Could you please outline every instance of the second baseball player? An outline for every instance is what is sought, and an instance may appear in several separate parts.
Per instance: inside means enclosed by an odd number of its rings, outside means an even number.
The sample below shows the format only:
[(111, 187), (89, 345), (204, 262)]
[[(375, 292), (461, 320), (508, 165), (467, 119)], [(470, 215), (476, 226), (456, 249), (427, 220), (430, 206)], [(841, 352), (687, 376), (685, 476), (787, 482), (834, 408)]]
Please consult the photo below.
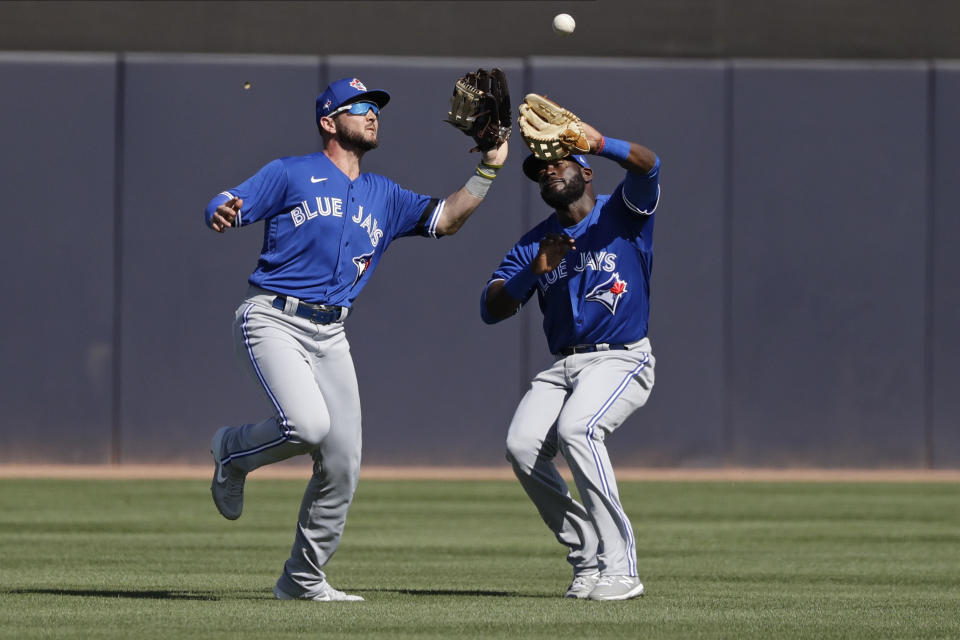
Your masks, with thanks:
[[(555, 364), (536, 375), (514, 414), (507, 435), (507, 456), (518, 479), (559, 542), (565, 545), (574, 576), (565, 597), (598, 600), (624, 600), (642, 595), (645, 587), (639, 579), (633, 527), (620, 501), (617, 485), (605, 441), (632, 413), (646, 402), (654, 383), (654, 359), (647, 334), (653, 249), (654, 212), (659, 200), (659, 157), (641, 144), (603, 136), (591, 126), (581, 121), (590, 153), (616, 161), (627, 173), (611, 195), (596, 195), (593, 189), (593, 170), (585, 155), (567, 155), (546, 160), (530, 154), (523, 163), (523, 173), (538, 184), (543, 201), (555, 211), (521, 238), (496, 269), (483, 291), (480, 313), (487, 324), (510, 318), (536, 293), (544, 316), (543, 327)], [(570, 468), (583, 504), (574, 499), (552, 460), (561, 452)], [(529, 140), (532, 150), (546, 148)], [(560, 105), (550, 104), (555, 113)]]

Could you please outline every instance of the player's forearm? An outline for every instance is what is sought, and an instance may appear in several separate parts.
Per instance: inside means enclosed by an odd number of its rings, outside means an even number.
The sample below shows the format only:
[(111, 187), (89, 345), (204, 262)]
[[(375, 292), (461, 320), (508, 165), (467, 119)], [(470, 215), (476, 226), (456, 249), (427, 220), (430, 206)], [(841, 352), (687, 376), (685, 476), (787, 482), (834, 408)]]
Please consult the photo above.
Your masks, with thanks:
[(437, 231), (439, 235), (451, 235), (459, 230), (485, 198), (506, 158), (507, 150), (506, 142), (501, 147), (485, 152), (474, 173), (461, 188), (446, 198), (443, 210), (437, 224)]
[(632, 172), (646, 174), (654, 168), (657, 160), (657, 156), (655, 152), (645, 146), (630, 141), (630, 151), (628, 159), (619, 164)]
[(493, 280), (486, 288), (481, 300), (481, 316), (485, 323), (492, 324), (513, 316), (520, 308), (522, 301), (511, 296), (504, 287), (505, 282), (501, 280)]
[(472, 194), (464, 187), (446, 197), (445, 203), (436, 227), (438, 235), (451, 235), (455, 233), (462, 227), (477, 208), (482, 203), (483, 199)]
[(657, 156), (654, 151), (640, 144), (603, 135), (594, 127), (583, 121), (584, 132), (590, 149), (589, 153), (613, 160), (629, 171), (646, 174), (655, 166)]
[(633, 142), (602, 136), (595, 144), (591, 141), (591, 153), (603, 157), (616, 161), (625, 169), (634, 173), (646, 174), (654, 168), (657, 158), (655, 152), (643, 145)]
[(489, 282), (482, 298), (481, 316), (489, 325), (516, 314), (525, 301), (532, 295), (539, 278), (545, 271), (538, 267), (543, 267), (545, 261), (541, 259), (542, 252), (533, 263), (516, 272), (508, 280), (498, 279)]

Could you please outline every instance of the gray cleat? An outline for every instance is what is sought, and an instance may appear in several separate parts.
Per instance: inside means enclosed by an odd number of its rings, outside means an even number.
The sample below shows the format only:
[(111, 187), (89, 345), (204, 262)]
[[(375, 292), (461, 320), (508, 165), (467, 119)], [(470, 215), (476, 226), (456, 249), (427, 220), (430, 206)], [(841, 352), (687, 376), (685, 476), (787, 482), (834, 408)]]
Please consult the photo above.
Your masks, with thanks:
[(620, 575), (621, 576), (603, 575), (589, 595), (589, 599), (602, 601), (613, 600), (624, 600), (642, 596), (644, 592), (644, 586), (637, 577)]
[(305, 595), (297, 597), (292, 596), (281, 590), (278, 584), (274, 586), (273, 593), (276, 599), (281, 600), (305, 600), (329, 602), (336, 601), (347, 602), (360, 601), (364, 601), (363, 597), (357, 595), (347, 594), (332, 587), (325, 579), (320, 585), (317, 592), (311, 595)]
[(571, 584), (563, 597), (565, 598), (586, 599), (595, 587), (600, 577), (599, 573), (575, 576)]
[(215, 464), (215, 471), (211, 487), (212, 497), (219, 512), (227, 519), (234, 520), (240, 517), (243, 507), (243, 495), (246, 472), (238, 472), (231, 468), (226, 467), (221, 461), (223, 453), (223, 438), (230, 427), (224, 426), (217, 431), (212, 440), (211, 451)]

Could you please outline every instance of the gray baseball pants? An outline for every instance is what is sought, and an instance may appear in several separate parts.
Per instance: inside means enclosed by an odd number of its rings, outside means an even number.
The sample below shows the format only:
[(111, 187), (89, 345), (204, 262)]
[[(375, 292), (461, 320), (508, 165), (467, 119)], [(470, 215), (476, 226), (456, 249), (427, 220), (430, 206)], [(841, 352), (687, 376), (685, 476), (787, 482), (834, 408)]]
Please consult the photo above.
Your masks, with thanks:
[[(559, 358), (552, 366), (536, 375), (516, 411), (507, 434), (507, 456), (522, 486), (559, 542), (568, 548), (567, 559), (577, 576), (596, 573), (637, 576), (636, 548), (632, 526), (621, 504), (605, 440), (634, 411), (645, 404), (653, 387), (655, 362), (648, 339), (644, 338), (626, 350), (598, 351)], [(574, 499), (553, 461), (558, 452), (562, 453), (570, 469), (583, 504)]]
[(288, 297), (286, 309), (278, 310), (270, 306), (277, 295), (251, 285), (247, 298), (235, 312), (234, 339), (237, 356), (264, 392), (275, 414), (263, 421), (231, 428), (224, 440), (225, 459), (247, 472), (300, 454), (310, 454), (314, 460), (313, 473), (302, 499), (293, 547), (278, 583), (282, 590), (292, 596), (311, 595), (325, 578), (323, 568), (337, 549), (358, 481), (361, 457), (361, 411), (355, 369), (342, 322), (321, 325), (293, 315), (297, 299)]

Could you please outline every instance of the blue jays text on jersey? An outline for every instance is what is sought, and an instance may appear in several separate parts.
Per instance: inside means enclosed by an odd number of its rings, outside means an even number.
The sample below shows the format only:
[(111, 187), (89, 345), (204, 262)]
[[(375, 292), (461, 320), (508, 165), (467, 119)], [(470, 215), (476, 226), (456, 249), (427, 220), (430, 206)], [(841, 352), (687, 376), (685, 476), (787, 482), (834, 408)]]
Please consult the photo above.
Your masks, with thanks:
[(522, 301), (526, 302), (536, 292), (544, 317), (543, 326), (551, 353), (557, 353), (563, 348), (578, 345), (608, 343), (631, 343), (647, 336), (650, 300), (650, 279), (653, 263), (653, 232), (656, 206), (659, 200), (659, 174), (660, 162), (658, 157), (654, 166), (647, 174), (628, 173), (611, 195), (598, 195), (594, 208), (582, 221), (570, 227), (562, 227), (555, 212), (523, 236), (504, 258), (489, 280), (507, 280), (532, 263), (539, 250), (539, 241), (549, 233), (563, 233), (575, 239), (576, 249), (570, 251), (555, 269), (541, 276)]
[(208, 225), (217, 207), (236, 196), (243, 201), (243, 207), (235, 221), (234, 226), (244, 226), (264, 220), (264, 240), (257, 266), (248, 281), (262, 288), (309, 302), (349, 307), (372, 274), (388, 245), (394, 238), (418, 234), (437, 238), (436, 226), (444, 205), (444, 200), (414, 193), (377, 174), (363, 173), (352, 181), (321, 152), (309, 155), (283, 158), (272, 161), (245, 182), (213, 198), (205, 210)]

